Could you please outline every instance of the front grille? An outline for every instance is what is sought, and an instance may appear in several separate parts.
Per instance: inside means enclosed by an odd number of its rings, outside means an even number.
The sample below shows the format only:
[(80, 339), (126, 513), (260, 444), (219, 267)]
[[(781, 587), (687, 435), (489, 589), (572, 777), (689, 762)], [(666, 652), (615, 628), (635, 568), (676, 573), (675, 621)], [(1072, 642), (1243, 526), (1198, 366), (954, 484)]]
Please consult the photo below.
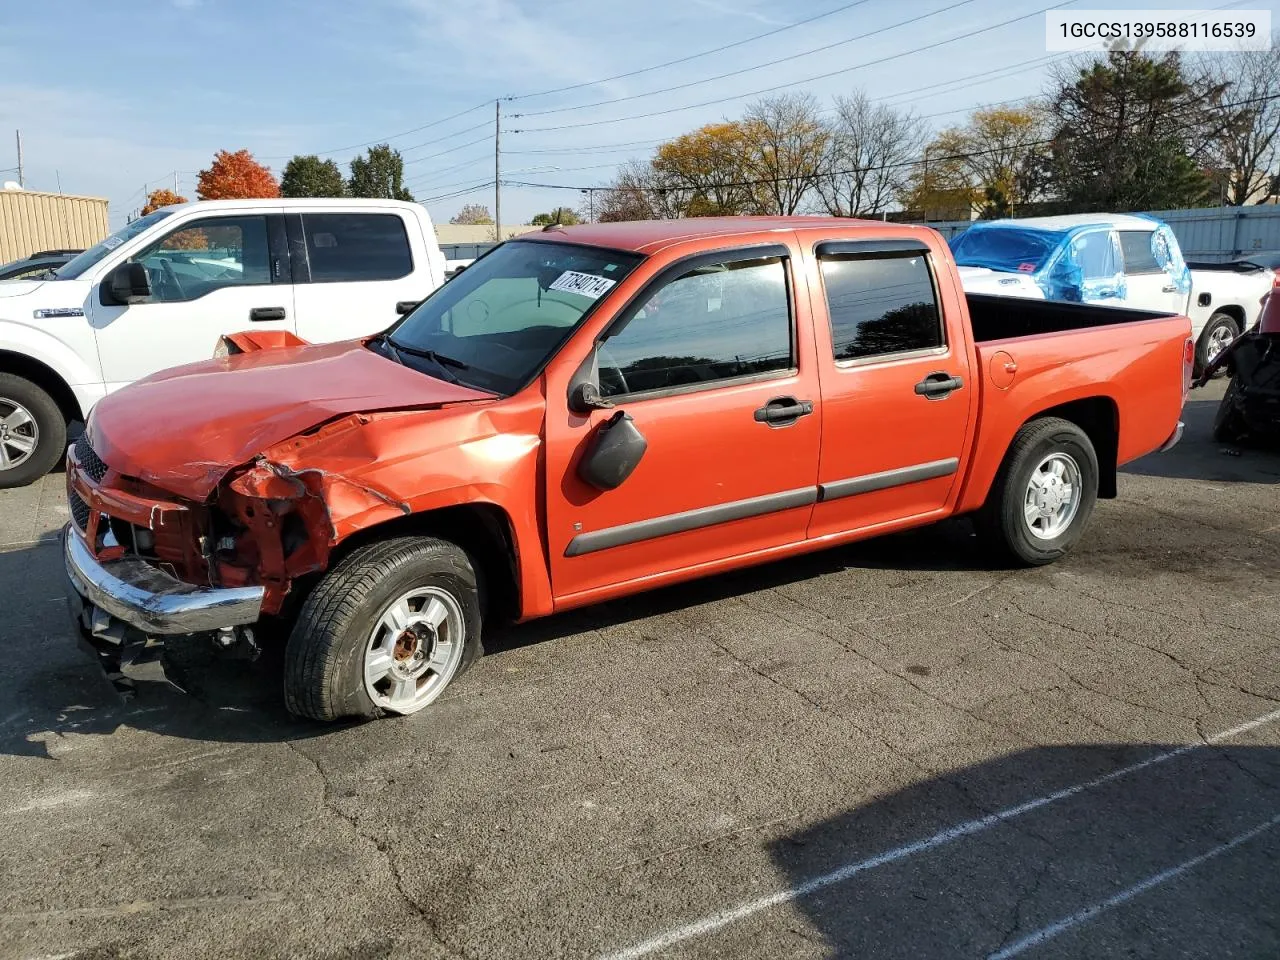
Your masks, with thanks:
[(69, 506), (74, 521), (78, 528), (82, 530), (87, 530), (89, 520), (91, 511), (89, 506), (83, 500), (76, 491), (72, 490), (69, 493)]
[(82, 469), (94, 483), (100, 483), (107, 472), (108, 466), (98, 457), (85, 437), (81, 436), (75, 444), (75, 455)]

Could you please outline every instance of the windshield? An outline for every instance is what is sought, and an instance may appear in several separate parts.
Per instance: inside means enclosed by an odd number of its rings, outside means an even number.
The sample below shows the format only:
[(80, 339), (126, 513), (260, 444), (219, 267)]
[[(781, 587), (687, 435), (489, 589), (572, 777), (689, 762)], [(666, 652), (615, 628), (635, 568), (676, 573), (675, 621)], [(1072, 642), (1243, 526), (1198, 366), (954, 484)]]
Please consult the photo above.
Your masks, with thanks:
[(983, 267), (997, 271), (1035, 273), (1042, 269), (1066, 237), (1066, 233), (1019, 227), (986, 227), (976, 224), (950, 243), (957, 265)]
[(75, 279), (102, 259), (113, 250), (171, 214), (173, 211), (161, 209), (133, 221), (75, 257), (56, 270), (53, 275), (57, 279)]
[(528, 383), (598, 301), (629, 274), (642, 259), (639, 255), (560, 243), (510, 241), (498, 247), (438, 289), (390, 331), (388, 339), (370, 344), (376, 349), (389, 343), (386, 354), (405, 363), (485, 391), (509, 395)]

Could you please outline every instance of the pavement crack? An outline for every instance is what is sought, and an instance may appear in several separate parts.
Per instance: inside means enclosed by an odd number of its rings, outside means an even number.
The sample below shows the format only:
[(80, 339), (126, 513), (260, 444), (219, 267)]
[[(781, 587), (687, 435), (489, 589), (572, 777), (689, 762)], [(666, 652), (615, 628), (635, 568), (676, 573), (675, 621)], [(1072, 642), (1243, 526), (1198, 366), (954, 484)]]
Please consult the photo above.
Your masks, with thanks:
[(402, 875), (397, 861), (388, 842), (361, 829), (357, 817), (347, 813), (334, 801), (332, 785), (322, 764), (315, 758), (298, 748), (293, 741), (284, 740), (285, 747), (309, 764), (322, 782), (321, 801), (326, 810), (346, 823), (354, 835), (369, 845), (382, 858), (395, 889), (407, 908), (424, 923), (433, 939), (451, 956), (458, 957), (464, 956), (449, 945), (440, 934), (435, 918), (410, 893)]

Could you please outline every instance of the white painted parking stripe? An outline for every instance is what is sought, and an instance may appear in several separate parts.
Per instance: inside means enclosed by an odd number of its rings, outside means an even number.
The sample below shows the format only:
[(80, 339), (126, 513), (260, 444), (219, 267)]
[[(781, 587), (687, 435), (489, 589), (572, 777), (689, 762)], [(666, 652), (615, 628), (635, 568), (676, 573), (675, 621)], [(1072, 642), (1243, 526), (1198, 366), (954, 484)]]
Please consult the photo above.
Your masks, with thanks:
[(1280, 814), (1269, 820), (1199, 855), (1147, 878), (1117, 894), (1030, 934), (1002, 949), (988, 956), (988, 960), (1007, 960), (1048, 941), (1067, 930), (1091, 919), (1105, 911), (1120, 905), (1198, 866), (1255, 838), (1264, 832), (1280, 824)]
[(1179, 757), (1189, 752), (1233, 738), (1280, 719), (1279, 709), (1207, 737), (1202, 743), (1189, 744), (1158, 754), (1092, 779), (955, 826), (868, 859), (849, 864), (799, 885), (742, 904), (658, 935), (608, 956), (606, 960), (635, 960), (689, 939), (704, 935), (776, 906), (801, 898), (870, 870), (938, 847), (960, 838), (973, 835), (1046, 806), (1078, 795), (1126, 776)]

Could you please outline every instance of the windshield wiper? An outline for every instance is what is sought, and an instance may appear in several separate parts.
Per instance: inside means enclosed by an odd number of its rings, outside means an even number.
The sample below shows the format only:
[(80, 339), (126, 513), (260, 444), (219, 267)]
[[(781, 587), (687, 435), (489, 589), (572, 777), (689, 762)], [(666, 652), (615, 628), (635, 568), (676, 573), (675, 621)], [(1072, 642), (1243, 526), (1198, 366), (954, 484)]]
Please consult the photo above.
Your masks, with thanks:
[(379, 334), (375, 339), (386, 344), (389, 349), (396, 356), (397, 362), (403, 363), (399, 355), (406, 354), (428, 360), (435, 364), (447, 381), (453, 383), (460, 383), (459, 378), (450, 371), (450, 367), (460, 370), (470, 369), (470, 365), (458, 359), (441, 354), (433, 350), (416, 348), (397, 343), (388, 334)]

